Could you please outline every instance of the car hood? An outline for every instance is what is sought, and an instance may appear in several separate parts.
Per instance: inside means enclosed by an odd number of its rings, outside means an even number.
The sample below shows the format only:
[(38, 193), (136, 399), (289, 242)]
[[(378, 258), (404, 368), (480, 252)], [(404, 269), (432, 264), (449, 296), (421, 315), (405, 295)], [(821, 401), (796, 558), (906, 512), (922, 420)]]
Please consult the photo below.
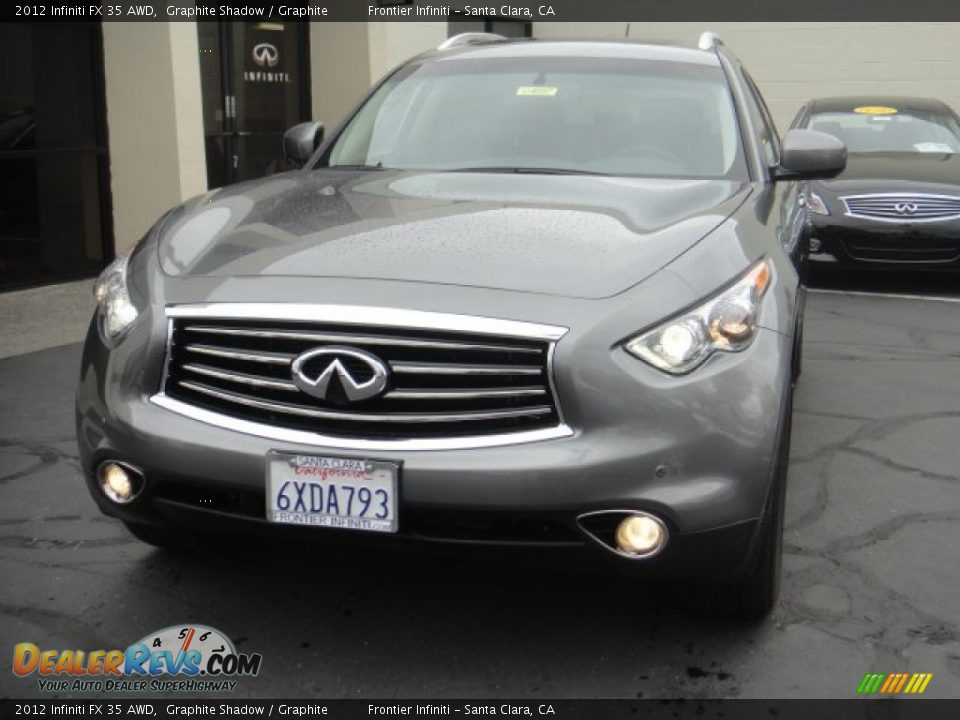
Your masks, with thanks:
[(831, 192), (839, 194), (854, 192), (909, 192), (934, 191), (960, 194), (960, 154), (920, 153), (851, 153), (848, 157), (845, 170), (834, 179), (816, 183)]
[(716, 180), (663, 180), (564, 175), (442, 172), (344, 171), (329, 169), (288, 173), (215, 191), (179, 207), (164, 223), (158, 246), (160, 264), (168, 275), (184, 277), (248, 276), (361, 278), (458, 285), (592, 298), (611, 296), (635, 285), (680, 255), (717, 227), (743, 202), (750, 189), (745, 183)]

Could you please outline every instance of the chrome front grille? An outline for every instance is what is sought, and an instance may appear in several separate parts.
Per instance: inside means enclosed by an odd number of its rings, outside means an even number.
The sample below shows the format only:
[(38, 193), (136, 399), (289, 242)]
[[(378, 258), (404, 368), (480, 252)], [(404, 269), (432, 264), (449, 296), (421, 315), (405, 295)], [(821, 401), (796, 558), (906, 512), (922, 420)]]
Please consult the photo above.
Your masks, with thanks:
[[(184, 406), (222, 417), (277, 430), (290, 430), (330, 438), (394, 441), (514, 435), (563, 427), (551, 380), (552, 345), (565, 329), (553, 328), (527, 336), (494, 334), (497, 321), (483, 319), (480, 332), (430, 327), (344, 323), (333, 313), (334, 320), (246, 319), (235, 305), (229, 318), (171, 311), (167, 361), (162, 396)], [(301, 354), (320, 349), (350, 349), (372, 355), (388, 367), (387, 386), (376, 396), (351, 402), (336, 380), (322, 400), (300, 389), (293, 379), (293, 362)], [(340, 357), (351, 378), (363, 379), (366, 366), (347, 357)], [(512, 334), (527, 324), (504, 322)], [(459, 315), (449, 323), (470, 325), (469, 319)], [(548, 326), (529, 325), (537, 331)]]
[(960, 197), (941, 195), (917, 194), (873, 194), (840, 197), (846, 207), (846, 215), (850, 216), (887, 222), (908, 223), (941, 221), (960, 218)]

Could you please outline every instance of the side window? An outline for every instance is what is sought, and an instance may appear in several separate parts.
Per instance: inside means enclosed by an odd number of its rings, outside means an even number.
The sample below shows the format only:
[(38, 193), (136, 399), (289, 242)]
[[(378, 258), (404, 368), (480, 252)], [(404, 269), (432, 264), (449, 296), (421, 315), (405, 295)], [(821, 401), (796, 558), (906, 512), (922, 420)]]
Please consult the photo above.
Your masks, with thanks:
[(745, 70), (741, 70), (746, 87), (746, 95), (748, 110), (757, 135), (757, 139), (760, 143), (765, 163), (770, 167), (778, 165), (780, 156), (780, 146), (778, 133), (767, 108), (755, 84)]

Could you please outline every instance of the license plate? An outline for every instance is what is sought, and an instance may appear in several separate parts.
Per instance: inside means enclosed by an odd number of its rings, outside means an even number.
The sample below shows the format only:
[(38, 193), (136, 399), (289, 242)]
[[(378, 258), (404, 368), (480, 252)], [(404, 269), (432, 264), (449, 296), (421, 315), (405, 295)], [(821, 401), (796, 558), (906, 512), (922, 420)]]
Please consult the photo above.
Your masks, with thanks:
[(379, 532), (397, 532), (397, 508), (399, 466), (393, 463), (360, 459), (269, 452), (267, 458), (267, 520), (277, 523), (316, 526)]

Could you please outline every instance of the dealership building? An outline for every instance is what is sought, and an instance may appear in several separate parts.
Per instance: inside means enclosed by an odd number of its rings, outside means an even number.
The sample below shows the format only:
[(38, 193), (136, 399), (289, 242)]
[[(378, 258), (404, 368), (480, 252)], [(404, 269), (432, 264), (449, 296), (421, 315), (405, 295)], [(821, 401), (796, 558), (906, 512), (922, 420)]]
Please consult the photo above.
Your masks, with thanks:
[(510, 21), (357, 23), (303, 22), (222, 22), (201, 20), (166, 23), (0, 23), (0, 290), (93, 275), (114, 255), (135, 243), (165, 209), (208, 189), (285, 170), (279, 142), (285, 127), (312, 118), (333, 128), (370, 85), (396, 64), (463, 31), (485, 31), (538, 38), (611, 36), (694, 44), (702, 30), (713, 30), (740, 56), (759, 84), (782, 132), (805, 99), (816, 96), (870, 94), (935, 96), (960, 109), (960, 23), (534, 23)]

